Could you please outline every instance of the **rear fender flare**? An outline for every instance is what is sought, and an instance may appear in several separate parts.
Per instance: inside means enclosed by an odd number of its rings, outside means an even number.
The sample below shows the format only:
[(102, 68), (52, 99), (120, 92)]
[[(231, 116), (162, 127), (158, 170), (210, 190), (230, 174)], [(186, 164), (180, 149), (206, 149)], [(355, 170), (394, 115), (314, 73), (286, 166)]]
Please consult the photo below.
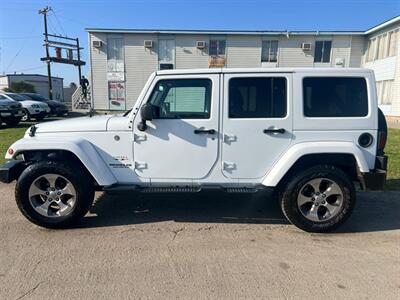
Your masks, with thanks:
[(360, 172), (369, 172), (368, 164), (362, 152), (357, 145), (351, 142), (306, 142), (296, 144), (289, 148), (279, 159), (272, 168), (262, 180), (262, 185), (272, 187), (277, 186), (280, 181), (291, 168), (302, 156), (312, 154), (324, 154), (328, 153), (347, 154), (353, 155), (355, 159)]

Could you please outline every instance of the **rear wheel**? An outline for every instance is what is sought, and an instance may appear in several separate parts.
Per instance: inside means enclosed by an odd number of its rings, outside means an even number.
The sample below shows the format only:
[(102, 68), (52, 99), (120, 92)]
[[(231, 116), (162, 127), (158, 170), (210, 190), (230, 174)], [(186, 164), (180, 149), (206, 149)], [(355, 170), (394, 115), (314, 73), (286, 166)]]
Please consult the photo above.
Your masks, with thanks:
[(43, 115), (37, 115), (39, 116), (35, 116), (35, 118), (37, 121), (41, 121), (46, 117)]
[(336, 167), (327, 165), (319, 165), (305, 170), (293, 176), (286, 186), (281, 199), (281, 207), (284, 214), (290, 222), (301, 229), (311, 232), (328, 232), (336, 228), (348, 219), (355, 205), (356, 198), (354, 185), (345, 173)]
[(25, 217), (32, 222), (40, 226), (50, 228), (61, 228), (70, 226), (76, 222), (87, 213), (94, 199), (94, 193), (93, 184), (84, 171), (76, 171), (81, 167), (68, 165), (60, 162), (37, 162), (25, 169), (18, 180), (16, 187), (16, 201), (20, 210)]

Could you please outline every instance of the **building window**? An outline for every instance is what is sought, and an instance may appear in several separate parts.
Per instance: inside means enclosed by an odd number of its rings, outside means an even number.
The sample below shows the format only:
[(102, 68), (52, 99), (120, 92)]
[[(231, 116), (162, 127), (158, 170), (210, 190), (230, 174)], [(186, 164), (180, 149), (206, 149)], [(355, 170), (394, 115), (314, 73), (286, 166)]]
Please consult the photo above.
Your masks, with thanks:
[(368, 97), (366, 81), (364, 78), (348, 77), (308, 77), (303, 79), (303, 101), (304, 115), (307, 117), (362, 117), (368, 115)]
[(377, 59), (381, 59), (386, 57), (386, 46), (387, 34), (386, 34), (379, 36), (377, 44), (378, 48), (377, 53)]
[(174, 69), (175, 55), (175, 40), (171, 39), (161, 39), (159, 40), (158, 51), (159, 68), (160, 70), (165, 69)]
[(265, 40), (267, 41), (262, 41), (262, 46), (261, 61), (264, 62), (277, 62), (278, 45), (278, 41), (276, 40)]
[(376, 84), (377, 88), (378, 104), (381, 105), (392, 105), (393, 89), (394, 80), (385, 80), (383, 81), (378, 81)]
[(329, 63), (330, 61), (331, 50), (332, 42), (330, 41), (316, 41), (315, 44), (314, 63)]
[(392, 31), (388, 33), (389, 37), (388, 50), (388, 56), (393, 56), (397, 55), (397, 49), (399, 41), (399, 36), (400, 34), (398, 29), (393, 31)]
[(210, 40), (209, 47), (209, 55), (212, 56), (223, 56), (225, 55), (226, 47), (226, 41), (224, 40)]
[(229, 80), (229, 118), (282, 118), (286, 116), (287, 96), (286, 78), (280, 77), (256, 77), (254, 78), (234, 78)]
[(393, 30), (387, 33), (380, 35), (369, 40), (368, 43), (366, 55), (366, 61), (369, 62), (380, 59), (397, 55), (397, 51), (399, 36), (399, 29)]
[(124, 47), (122, 38), (108, 38), (107, 41), (107, 79), (110, 81), (124, 81)]
[(157, 119), (206, 119), (210, 118), (211, 97), (212, 82), (208, 79), (173, 79), (169, 80), (161, 80), (156, 84), (149, 101), (152, 104), (157, 107)]

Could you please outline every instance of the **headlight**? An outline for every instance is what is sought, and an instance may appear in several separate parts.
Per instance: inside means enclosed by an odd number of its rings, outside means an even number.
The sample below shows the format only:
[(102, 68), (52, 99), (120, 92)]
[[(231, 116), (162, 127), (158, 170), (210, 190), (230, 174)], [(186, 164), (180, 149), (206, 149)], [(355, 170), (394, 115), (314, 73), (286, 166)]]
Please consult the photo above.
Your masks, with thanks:
[(32, 108), (39, 108), (40, 106), (36, 104), (31, 105)]

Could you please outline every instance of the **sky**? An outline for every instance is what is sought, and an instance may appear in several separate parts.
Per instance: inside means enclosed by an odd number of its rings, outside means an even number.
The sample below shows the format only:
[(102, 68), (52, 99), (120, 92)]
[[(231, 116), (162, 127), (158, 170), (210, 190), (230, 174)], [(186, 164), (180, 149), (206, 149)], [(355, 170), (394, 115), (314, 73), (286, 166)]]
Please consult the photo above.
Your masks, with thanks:
[[(268, 0), (262, 1), (254, 0), (166, 0), (131, 0), (55, 0), (51, 1), (33, 0), (0, 0), (0, 74), (24, 73), (47, 74), (46, 65), (39, 60), (46, 54), (43, 45), (43, 16), (38, 14), (38, 10), (49, 5), (53, 10), (49, 15), (49, 33), (61, 34), (80, 39), (80, 44), (85, 48), (82, 52), (82, 59), (88, 63), (88, 40), (85, 28), (91, 27), (102, 28), (170, 29), (268, 30), (365, 30), (400, 14), (400, 0)], [(75, 66), (52, 63), (52, 75), (63, 77), (65, 87), (71, 82), (78, 82), (78, 70)], [(90, 67), (85, 66), (82, 74), (87, 74)]]

